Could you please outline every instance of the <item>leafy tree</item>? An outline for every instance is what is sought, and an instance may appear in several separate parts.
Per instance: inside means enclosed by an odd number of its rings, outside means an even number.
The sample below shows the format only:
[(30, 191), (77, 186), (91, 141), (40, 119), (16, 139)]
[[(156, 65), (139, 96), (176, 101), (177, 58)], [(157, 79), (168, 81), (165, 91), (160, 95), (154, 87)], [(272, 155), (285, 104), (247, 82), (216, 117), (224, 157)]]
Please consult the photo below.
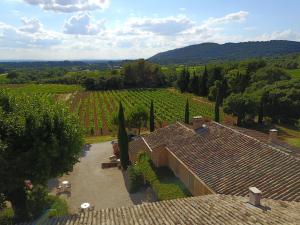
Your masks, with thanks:
[(251, 81), (254, 82), (265, 81), (269, 84), (271, 84), (277, 81), (285, 80), (289, 80), (291, 77), (283, 70), (279, 68), (275, 67), (266, 67), (259, 70), (252, 76)]
[(178, 86), (181, 92), (187, 92), (188, 90), (189, 82), (190, 78), (190, 74), (187, 68), (184, 68), (179, 75), (177, 82), (177, 86)]
[(193, 75), (189, 82), (190, 82), (189, 85), (189, 91), (193, 93), (198, 95), (199, 93), (199, 86), (200, 88), (199, 81), (199, 77), (195, 74), (195, 70), (193, 74)]
[(119, 104), (119, 111), (118, 118), (119, 122), (118, 123), (119, 127), (118, 134), (118, 144), (120, 151), (120, 157), (121, 165), (124, 170), (126, 170), (129, 164), (128, 145), (128, 138), (126, 130), (125, 123), (124, 111), (121, 101)]
[(293, 123), (300, 118), (300, 79), (294, 79), (292, 80), (282, 81), (274, 83), (273, 85), (269, 85), (265, 87), (264, 104), (264, 114), (272, 119), (273, 122), (280, 122)]
[(34, 186), (41, 184), (44, 185), (50, 179), (61, 175), (72, 170), (73, 166), (78, 160), (80, 156), (83, 142), (81, 129), (77, 118), (62, 104), (53, 102), (45, 98), (34, 96), (30, 97), (26, 96), (14, 96), (0, 91), (0, 186), (0, 190), (11, 203), (14, 211), (16, 223), (29, 218), (26, 195), (24, 185), (24, 180), (31, 180)]
[(210, 87), (214, 85), (215, 83), (215, 81), (219, 80), (223, 80), (224, 74), (224, 72), (223, 67), (219, 66), (215, 66), (210, 72), (210, 75), (208, 79), (208, 86)]
[(154, 107), (153, 100), (151, 100), (150, 111), (149, 115), (150, 121), (149, 128), (150, 126), (150, 132), (152, 132), (156, 129), (155, 128), (154, 116), (155, 118), (154, 113)]
[(185, 107), (184, 122), (187, 124), (189, 124), (189, 103), (188, 99), (187, 99)]
[(246, 66), (246, 74), (248, 74), (248, 75), (257, 71), (257, 70), (266, 66), (266, 62), (263, 60), (251, 60), (250, 62), (249, 60)]
[(146, 124), (148, 120), (148, 115), (149, 117), (147, 110), (144, 106), (140, 105), (136, 105), (136, 106), (132, 108), (130, 112), (129, 112), (127, 117), (128, 125), (128, 126), (132, 128), (137, 128), (138, 130), (139, 135), (140, 133), (141, 127), (146, 125)]
[(256, 105), (255, 101), (253, 99), (250, 95), (242, 94), (232, 94), (225, 100), (224, 105), (224, 112), (237, 116), (237, 125), (240, 126), (245, 122), (245, 119), (246, 115), (252, 115), (255, 113)]
[(226, 76), (226, 78), (228, 82), (228, 86), (229, 92), (238, 93), (243, 93), (245, 90), (250, 84), (250, 80), (251, 78), (249, 74), (240, 72), (239, 70), (231, 70)]
[(208, 94), (208, 73), (206, 65), (204, 71), (204, 72), (201, 78), (200, 85), (199, 89), (201, 97), (202, 96), (207, 96)]

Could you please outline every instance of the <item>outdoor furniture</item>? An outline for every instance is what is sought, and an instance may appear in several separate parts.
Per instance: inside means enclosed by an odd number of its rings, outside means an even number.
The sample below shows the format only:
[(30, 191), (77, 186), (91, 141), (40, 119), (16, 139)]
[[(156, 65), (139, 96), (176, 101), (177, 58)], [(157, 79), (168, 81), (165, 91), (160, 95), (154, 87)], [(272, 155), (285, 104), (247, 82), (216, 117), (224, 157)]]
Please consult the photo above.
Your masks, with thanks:
[(114, 155), (113, 155), (109, 157), (109, 159), (112, 163), (113, 162), (117, 160), (117, 157)]
[(71, 192), (71, 186), (70, 182), (65, 180), (66, 181), (62, 181), (61, 184), (56, 187), (56, 195), (59, 195), (63, 193), (67, 193), (69, 196)]

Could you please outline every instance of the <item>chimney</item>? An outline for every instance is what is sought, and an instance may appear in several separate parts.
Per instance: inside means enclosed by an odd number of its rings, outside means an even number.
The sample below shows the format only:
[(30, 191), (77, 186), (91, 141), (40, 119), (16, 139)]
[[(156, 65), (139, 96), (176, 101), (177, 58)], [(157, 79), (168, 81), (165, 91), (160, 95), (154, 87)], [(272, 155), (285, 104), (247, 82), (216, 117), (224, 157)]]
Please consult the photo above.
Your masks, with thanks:
[(271, 129), (269, 132), (269, 141), (270, 143), (278, 141), (277, 140), (278, 132), (279, 131), (275, 129)]
[(203, 127), (204, 124), (204, 120), (202, 116), (195, 116), (194, 118), (193, 116), (192, 125), (194, 130), (196, 130)]
[(255, 187), (250, 187), (249, 190), (249, 203), (255, 206), (260, 206), (260, 201), (262, 197), (262, 192), (258, 189)]

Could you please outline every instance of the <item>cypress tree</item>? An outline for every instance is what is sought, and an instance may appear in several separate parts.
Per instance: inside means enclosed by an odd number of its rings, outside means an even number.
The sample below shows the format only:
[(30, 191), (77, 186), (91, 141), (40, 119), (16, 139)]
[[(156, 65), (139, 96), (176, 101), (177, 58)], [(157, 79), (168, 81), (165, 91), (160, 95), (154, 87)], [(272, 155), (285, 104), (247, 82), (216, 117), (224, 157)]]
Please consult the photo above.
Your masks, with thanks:
[(121, 102), (120, 101), (119, 106), (118, 123), (119, 127), (118, 132), (118, 144), (120, 152), (120, 157), (121, 165), (124, 170), (126, 170), (129, 164), (128, 145), (128, 138), (125, 125), (124, 110)]
[(205, 69), (203, 74), (202, 77), (200, 84), (200, 95), (203, 96), (207, 96), (208, 94), (208, 73), (207, 68), (205, 65)]
[(187, 124), (189, 124), (189, 103), (188, 99), (187, 99), (185, 107), (185, 113), (184, 122)]
[(217, 80), (216, 86), (216, 90), (217, 94), (216, 92), (215, 108), (215, 120), (216, 122), (220, 122), (220, 114), (219, 109), (220, 105), (221, 93), (221, 83), (218, 81)]
[(150, 111), (150, 118), (149, 116), (150, 120), (149, 120), (150, 122), (150, 132), (153, 132), (155, 130), (154, 119), (154, 107), (153, 100), (151, 100)]

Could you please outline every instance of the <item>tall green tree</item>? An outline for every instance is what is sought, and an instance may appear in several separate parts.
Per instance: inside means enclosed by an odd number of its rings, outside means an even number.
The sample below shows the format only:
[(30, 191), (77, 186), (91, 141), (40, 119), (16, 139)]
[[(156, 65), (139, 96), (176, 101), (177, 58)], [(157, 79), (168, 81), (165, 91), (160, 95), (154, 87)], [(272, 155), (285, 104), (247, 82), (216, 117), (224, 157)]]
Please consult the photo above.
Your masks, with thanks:
[(27, 220), (29, 216), (27, 201), (24, 185), (24, 180), (30, 180), (34, 186), (41, 185), (45, 185), (50, 178), (54, 178), (72, 170), (73, 166), (78, 160), (81, 154), (83, 144), (82, 131), (79, 124), (78, 118), (71, 114), (67, 108), (61, 103), (51, 101), (46, 98), (35, 96), (17, 96), (8, 94), (0, 91), (0, 189), (0, 193), (4, 194), (7, 200), (11, 202), (15, 217), (16, 222)]
[(150, 118), (149, 122), (150, 122), (149, 126), (150, 128), (150, 132), (153, 132), (155, 129), (155, 125), (154, 118), (155, 120), (154, 111), (154, 105), (153, 100), (151, 100), (149, 118)]
[(199, 94), (199, 87), (200, 89), (199, 80), (199, 76), (197, 76), (195, 72), (194, 70), (193, 75), (190, 80), (189, 83), (189, 92), (193, 93), (197, 95)]
[(148, 113), (147, 108), (142, 105), (138, 104), (131, 109), (127, 115), (127, 122), (129, 127), (138, 129), (138, 134), (140, 134), (140, 131), (142, 127), (145, 127), (148, 120)]
[(203, 74), (201, 78), (199, 92), (200, 90), (200, 95), (203, 96), (207, 96), (208, 94), (208, 73), (206, 65), (203, 73)]
[(187, 99), (185, 107), (184, 122), (187, 124), (189, 124), (189, 103), (188, 99)]
[(124, 110), (121, 101), (119, 104), (118, 124), (119, 127), (118, 132), (118, 144), (120, 151), (120, 157), (121, 165), (124, 170), (126, 170), (129, 164), (128, 145), (128, 136), (126, 131), (125, 122)]
[(177, 85), (179, 88), (181, 92), (187, 92), (189, 87), (190, 78), (190, 74), (188, 68), (184, 68), (179, 75), (178, 79), (177, 80)]
[(214, 113), (215, 119), (216, 122), (220, 122), (220, 106), (221, 102), (220, 104), (221, 96), (221, 89), (222, 85), (220, 81), (217, 81), (216, 84), (216, 94), (215, 105), (215, 109)]
[(226, 99), (224, 103), (224, 112), (237, 116), (237, 125), (240, 126), (245, 122), (245, 119), (246, 115), (254, 115), (256, 112), (256, 103), (252, 96), (246, 94), (242, 94), (238, 93), (240, 94), (232, 94), (228, 97)]

